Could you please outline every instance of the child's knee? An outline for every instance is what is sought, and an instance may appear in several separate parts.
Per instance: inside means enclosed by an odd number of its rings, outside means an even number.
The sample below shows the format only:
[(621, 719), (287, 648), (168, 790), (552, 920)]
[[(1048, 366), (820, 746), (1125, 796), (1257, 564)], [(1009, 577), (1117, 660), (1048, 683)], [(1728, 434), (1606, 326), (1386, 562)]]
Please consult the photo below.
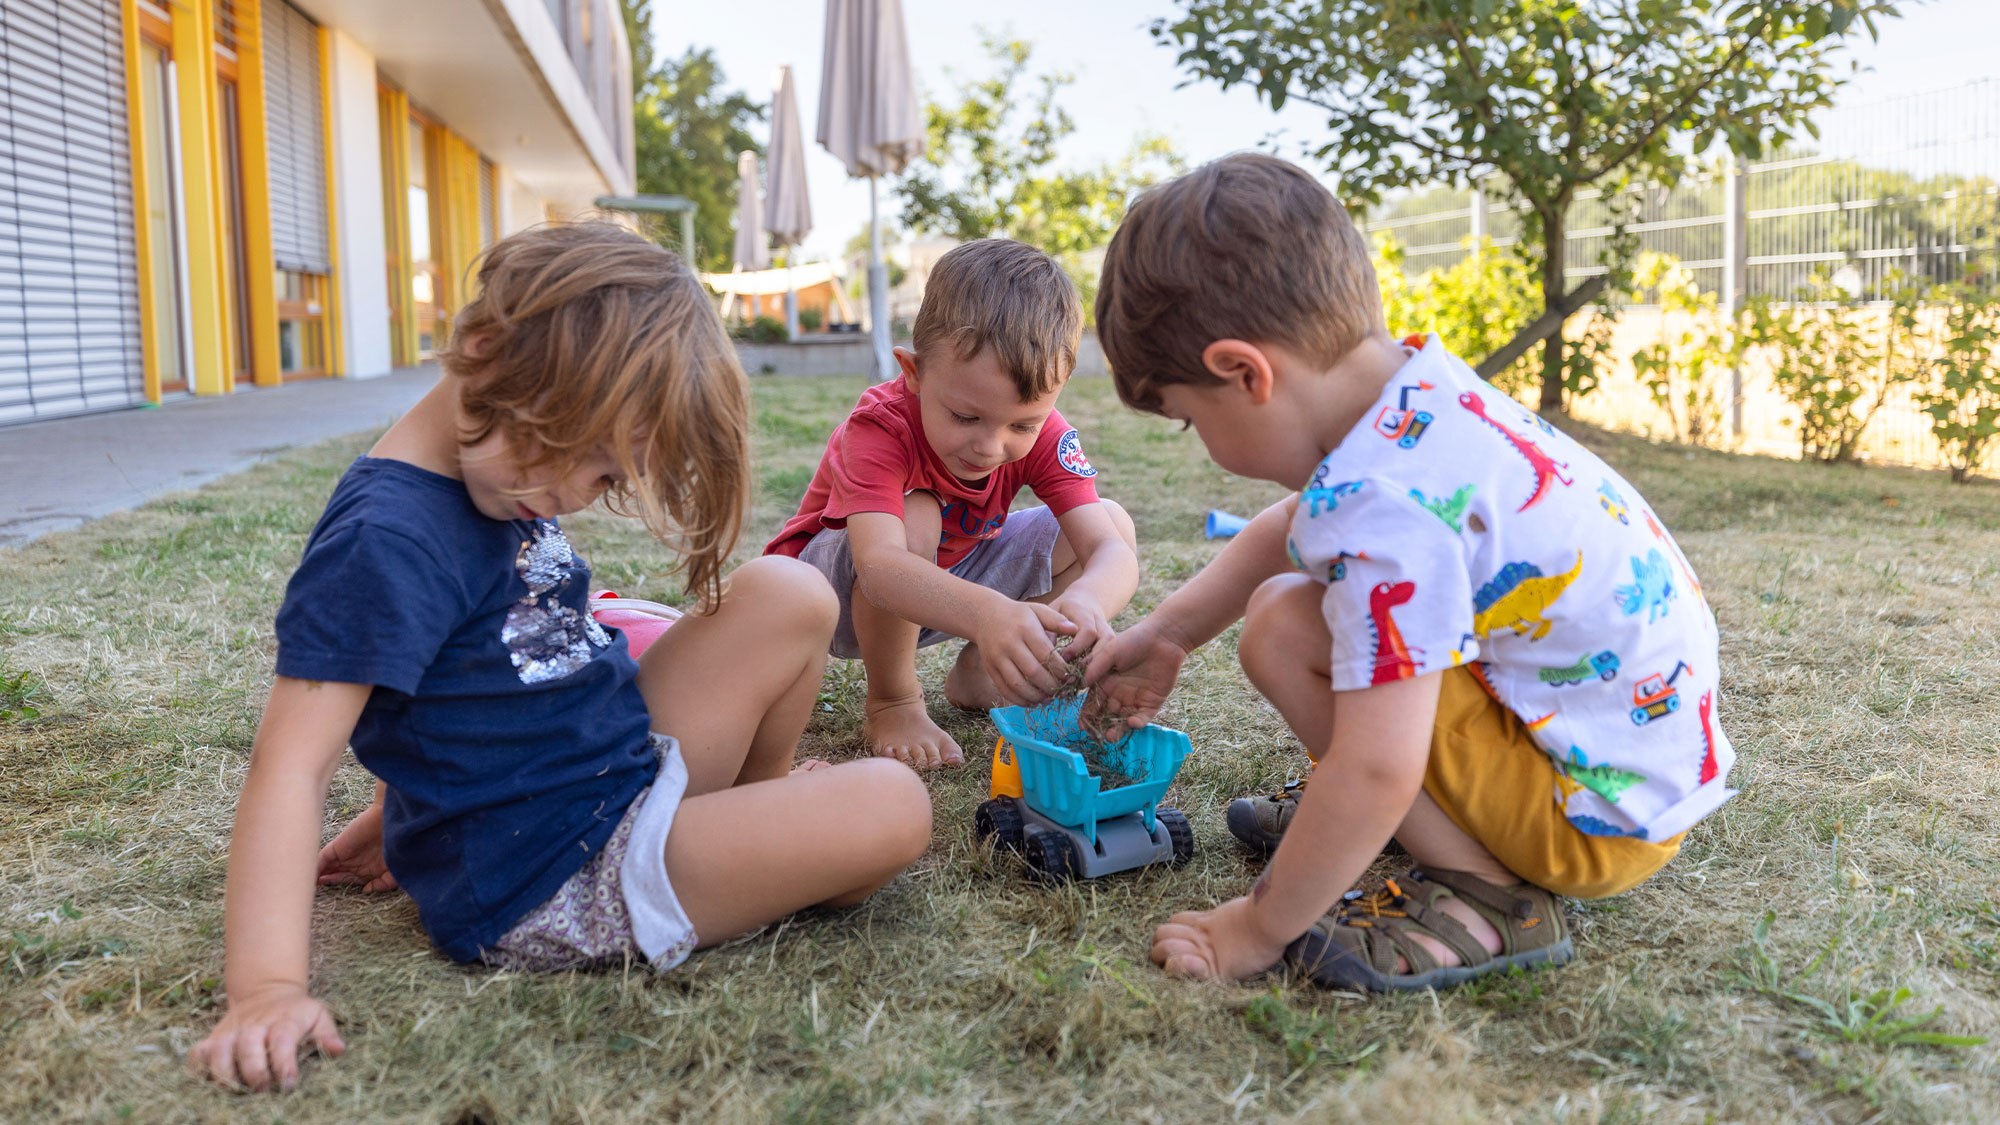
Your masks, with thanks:
[(747, 599), (754, 599), (761, 608), (783, 613), (788, 619), (830, 635), (839, 618), (840, 602), (829, 581), (817, 568), (793, 558), (774, 555), (760, 557), (745, 563), (730, 575), (731, 587)]
[(1241, 661), (1254, 678), (1258, 669), (1272, 667), (1274, 662), (1298, 663), (1304, 656), (1323, 661), (1331, 639), (1319, 606), (1325, 589), (1304, 574), (1281, 574), (1263, 582), (1248, 601), (1238, 647)]
[(932, 834), (932, 807), (928, 789), (917, 773), (902, 762), (887, 758), (873, 758), (848, 763), (845, 767), (856, 779), (857, 791), (852, 807), (871, 809), (870, 815), (855, 818), (882, 835), (879, 844), (886, 855), (893, 856), (899, 868), (913, 862), (928, 849)]

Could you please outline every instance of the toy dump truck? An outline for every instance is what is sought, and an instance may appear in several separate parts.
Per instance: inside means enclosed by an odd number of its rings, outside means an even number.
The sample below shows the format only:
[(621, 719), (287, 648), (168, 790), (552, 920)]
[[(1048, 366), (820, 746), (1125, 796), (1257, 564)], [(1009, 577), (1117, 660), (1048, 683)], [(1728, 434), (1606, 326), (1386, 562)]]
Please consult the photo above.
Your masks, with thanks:
[(1000, 736), (995, 746), (992, 795), (975, 813), (977, 835), (1017, 851), (1040, 880), (1051, 883), (1097, 877), (1160, 863), (1179, 865), (1193, 857), (1192, 829), (1182, 811), (1157, 805), (1192, 747), (1185, 733), (1154, 725), (1138, 729), (1097, 751), (1099, 772), (1071, 745), (1088, 744), (1078, 719), (1083, 696), (1031, 708), (1007, 707), (991, 712)]
[(1606, 681), (1614, 679), (1621, 663), (1615, 654), (1607, 650), (1594, 655), (1584, 654), (1574, 665), (1557, 668), (1545, 668), (1538, 670), (1537, 675), (1540, 682), (1554, 686), (1565, 686), (1583, 682), (1594, 675)]

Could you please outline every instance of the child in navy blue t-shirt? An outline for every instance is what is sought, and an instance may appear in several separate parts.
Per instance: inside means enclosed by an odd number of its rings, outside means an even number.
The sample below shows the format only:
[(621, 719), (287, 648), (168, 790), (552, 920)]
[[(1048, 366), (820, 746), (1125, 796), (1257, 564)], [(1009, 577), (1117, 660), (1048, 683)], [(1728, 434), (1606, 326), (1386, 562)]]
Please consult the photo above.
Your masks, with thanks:
[[(440, 382), (342, 477), (309, 541), (277, 619), (277, 678), (251, 755), (226, 877), (226, 1015), (188, 1060), (222, 1084), (290, 1088), (302, 1047), (344, 1051), (330, 1013), (306, 988), (316, 850), (318, 881), (408, 891), (433, 942), (451, 958), (519, 969), (563, 969), (639, 958), (669, 969), (697, 948), (732, 938), (809, 905), (859, 902), (920, 855), (930, 839), (929, 795), (909, 768), (889, 760), (793, 765), (818, 690), (839, 604), (820, 573), (790, 558), (758, 558), (721, 579), (748, 502), (747, 382), (697, 280), (673, 255), (614, 225), (544, 226), (499, 242), (484, 257), (478, 297), (460, 311)], [(589, 572), (556, 521), (603, 498), (680, 550), (705, 612), (682, 618), (635, 662), (622, 639), (589, 616)], [(328, 782), (348, 745), (380, 782), (375, 803), (322, 850), (318, 837)]]

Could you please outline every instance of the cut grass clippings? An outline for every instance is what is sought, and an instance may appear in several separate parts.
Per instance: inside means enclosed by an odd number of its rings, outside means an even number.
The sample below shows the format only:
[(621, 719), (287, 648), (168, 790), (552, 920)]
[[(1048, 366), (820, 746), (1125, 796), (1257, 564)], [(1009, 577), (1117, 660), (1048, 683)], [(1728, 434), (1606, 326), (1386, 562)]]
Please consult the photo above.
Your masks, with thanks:
[[(453, 966), (427, 945), (408, 899), (325, 889), (315, 905), (313, 986), (336, 1010), (350, 1050), (286, 1096), (233, 1096), (186, 1079), (181, 1058), (219, 1014), (223, 875), (234, 803), (272, 668), (271, 616), (323, 501), (366, 435), (303, 450), (210, 486), (0, 554), (0, 1121), (1087, 1121), (1303, 1118), (1348, 1121), (1978, 1121), (2000, 1104), (1995, 1043), (1967, 1045), (2000, 1025), (2000, 488), (1949, 485), (1941, 474), (1831, 468), (1698, 452), (1572, 427), (1641, 488), (1691, 555), (1723, 627), (1725, 723), (1738, 749), (1737, 797), (1691, 832), (1680, 858), (1633, 893), (1572, 908), (1579, 959), (1563, 970), (1485, 979), (1449, 992), (1372, 999), (1321, 992), (1278, 978), (1234, 986), (1169, 981), (1146, 961), (1150, 929), (1170, 913), (1243, 893), (1258, 870), (1225, 833), (1223, 805), (1303, 772), (1301, 751), (1234, 664), (1234, 630), (1195, 656), (1163, 721), (1188, 731), (1196, 748), (1167, 798), (1192, 816), (1199, 850), (1190, 865), (1046, 890), (973, 839), (992, 727), (945, 705), (939, 688), (953, 645), (925, 653), (935, 715), (966, 747), (969, 766), (929, 777), (938, 826), (932, 852), (862, 908), (803, 915), (692, 959), (683, 969), (532, 976)], [(1143, 580), (1129, 623), (1213, 556), (1201, 519), (1211, 506), (1249, 515), (1279, 490), (1226, 476), (1171, 424), (1119, 409), (1107, 380), (1084, 379), (1064, 394), (1107, 494), (1127, 504), (1140, 530)], [(859, 379), (755, 381), (758, 505), (738, 556), (750, 556), (798, 501), (827, 433), (862, 388)], [(667, 601), (679, 592), (637, 525), (592, 514), (569, 521), (602, 586)], [(804, 751), (840, 760), (862, 753), (860, 665), (834, 661)], [(327, 834), (366, 804), (371, 781), (350, 759), (330, 796)]]

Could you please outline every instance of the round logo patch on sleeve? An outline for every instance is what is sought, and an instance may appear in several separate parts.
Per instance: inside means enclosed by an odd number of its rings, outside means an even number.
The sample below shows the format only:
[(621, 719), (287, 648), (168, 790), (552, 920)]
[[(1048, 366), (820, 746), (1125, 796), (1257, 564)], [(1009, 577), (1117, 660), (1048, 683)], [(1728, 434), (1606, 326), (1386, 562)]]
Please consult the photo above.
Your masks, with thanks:
[(1080, 437), (1077, 430), (1073, 428), (1067, 431), (1060, 440), (1058, 448), (1058, 460), (1062, 467), (1076, 476), (1087, 478), (1096, 476), (1096, 472), (1081, 449)]

